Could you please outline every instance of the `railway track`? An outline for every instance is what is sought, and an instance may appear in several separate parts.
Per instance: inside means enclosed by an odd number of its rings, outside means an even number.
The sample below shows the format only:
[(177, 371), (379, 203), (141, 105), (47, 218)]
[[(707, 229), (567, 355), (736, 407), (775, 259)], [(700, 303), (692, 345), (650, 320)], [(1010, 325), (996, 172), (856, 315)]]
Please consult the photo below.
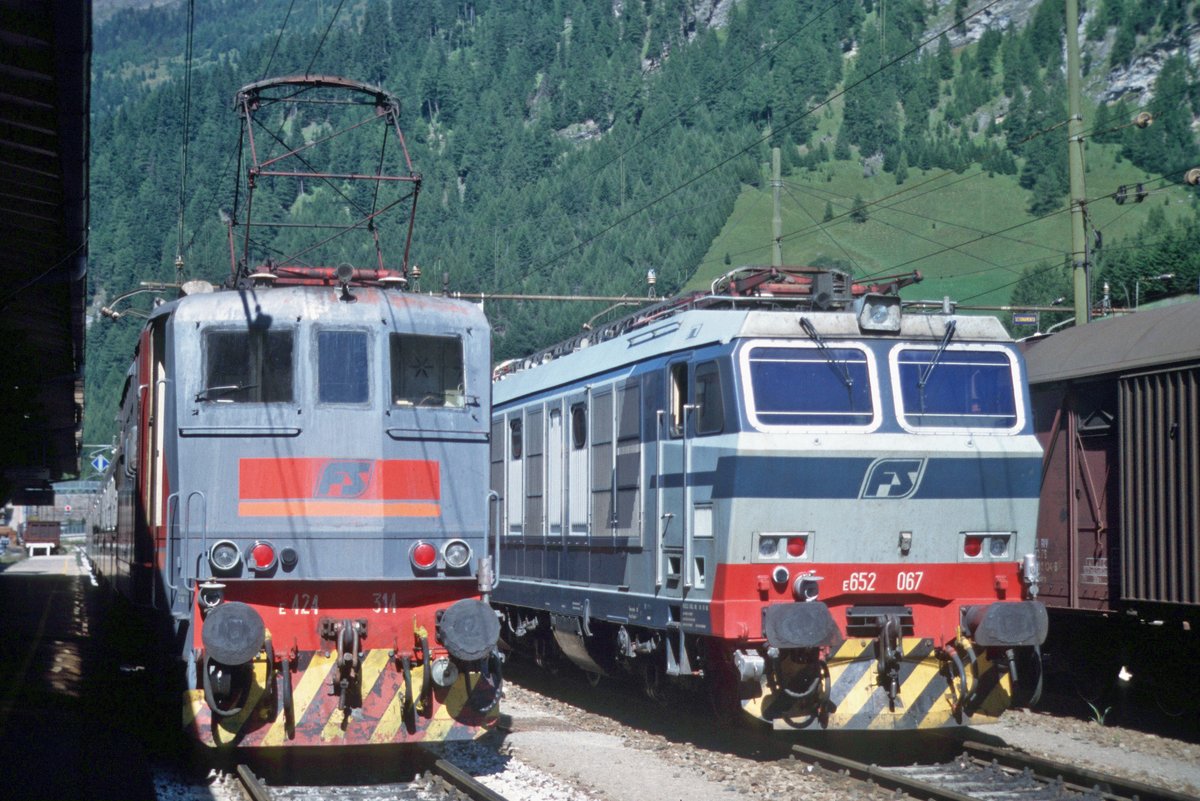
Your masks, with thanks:
[(454, 765), (442, 759), (432, 759), (427, 769), (414, 777), (411, 781), (372, 785), (310, 786), (268, 786), (247, 765), (237, 765), (236, 773), (250, 801), (315, 801), (319, 799), (336, 799), (340, 801), (379, 801), (383, 799), (399, 801), (435, 801), (443, 798), (449, 801), (507, 801), (504, 797), (488, 788)]
[(1012, 749), (995, 747), (965, 740), (961, 754), (950, 762), (883, 768), (795, 744), (792, 751), (798, 761), (818, 766), (891, 791), (930, 801), (1072, 801), (1079, 799), (1094, 801), (1195, 801), (1192, 796), (1130, 780), (1032, 756)]

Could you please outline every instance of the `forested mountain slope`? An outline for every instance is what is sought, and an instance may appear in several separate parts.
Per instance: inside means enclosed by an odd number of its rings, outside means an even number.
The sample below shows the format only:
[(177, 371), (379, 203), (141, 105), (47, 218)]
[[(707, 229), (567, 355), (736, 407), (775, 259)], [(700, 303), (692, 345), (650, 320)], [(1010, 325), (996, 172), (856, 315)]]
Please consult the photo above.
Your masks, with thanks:
[[(423, 268), (425, 289), (440, 288), (443, 274), (461, 291), (644, 294), (647, 269), (656, 269), (660, 295), (733, 265), (768, 261), (770, 207), (755, 200), (769, 189), (765, 168), (772, 144), (781, 147), (793, 216), (785, 252), (789, 261), (838, 263), (863, 276), (926, 267), (927, 254), (940, 249), (935, 276), (913, 296), (960, 294), (985, 279), (983, 297), (1008, 299), (1031, 258), (1061, 261), (1059, 233), (1040, 233), (1023, 265), (1005, 268), (1003, 282), (980, 268), (980, 257), (996, 262), (1013, 243), (991, 236), (1006, 225), (1065, 219), (1066, 171), (1062, 0), (1014, 3), (904, 0), (451, 0), (416, 2), (394, 0), (194, 0), (190, 93), (183, 79), (189, 3), (112, 11), (95, 31), (91, 243), (94, 308), (143, 280), (174, 280), (177, 253), (188, 276), (221, 281), (230, 269), (224, 221), (233, 210), (238, 122), (230, 105), (238, 87), (263, 77), (297, 73), (336, 74), (381, 84), (399, 97), (414, 164), (425, 180), (415, 231), (413, 260)], [(1143, 182), (1156, 193), (1159, 239), (1186, 236), (1194, 195), (1178, 187), (1179, 173), (1195, 155), (1196, 73), (1185, 52), (1164, 57), (1156, 86), (1158, 122), (1148, 130), (1119, 128), (1137, 105), (1089, 106), (1084, 121), (1098, 137), (1089, 146), (1104, 182)], [(1195, 3), (1089, 0), (1085, 17), (1094, 74), (1112, 53), (1131, 61), (1196, 25)], [(88, 330), (86, 442), (107, 441), (137, 320), (95, 321)], [(576, 331), (600, 306), (489, 302), (497, 358), (510, 357)], [(886, 205), (912, 200), (919, 226), (887, 221)], [(1148, 205), (1124, 214), (1106, 236), (1140, 230)], [(300, 209), (321, 199), (322, 187), (309, 187), (303, 197), (273, 198), (279, 209)], [(1138, 10), (1131, 50), (1117, 49), (1130, 9)], [(372, 154), (345, 152), (344, 166), (369, 165)], [(189, 167), (181, 183), (181, 150), (186, 118)], [(982, 28), (984, 10), (1011, 9)], [(964, 234), (972, 202), (983, 211)], [(1038, 265), (1037, 282), (1061, 272)]]

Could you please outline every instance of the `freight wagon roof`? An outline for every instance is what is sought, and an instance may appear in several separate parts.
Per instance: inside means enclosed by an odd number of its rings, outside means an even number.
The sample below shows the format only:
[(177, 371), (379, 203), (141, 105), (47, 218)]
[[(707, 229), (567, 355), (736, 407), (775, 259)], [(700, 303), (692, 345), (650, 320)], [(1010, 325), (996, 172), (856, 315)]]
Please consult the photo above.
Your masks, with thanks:
[(1120, 373), (1174, 363), (1200, 359), (1200, 302), (1190, 302), (1119, 317), (1113, 317), (1063, 331), (1035, 342), (1028, 347), (1025, 355), (1030, 383), (1035, 384), (1113, 373)]

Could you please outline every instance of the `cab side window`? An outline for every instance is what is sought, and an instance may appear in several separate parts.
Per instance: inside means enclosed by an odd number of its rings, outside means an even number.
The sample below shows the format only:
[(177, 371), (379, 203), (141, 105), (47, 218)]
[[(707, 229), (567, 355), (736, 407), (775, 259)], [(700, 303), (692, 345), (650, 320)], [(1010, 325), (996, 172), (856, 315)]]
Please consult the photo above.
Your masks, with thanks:
[(670, 382), (669, 387), (670, 399), (670, 437), (679, 437), (683, 435), (686, 418), (686, 405), (688, 401), (688, 363), (682, 362), (670, 366)]
[(695, 373), (695, 395), (697, 407), (697, 433), (702, 435), (720, 433), (724, 427), (724, 413), (720, 372), (716, 362), (708, 362), (697, 366)]

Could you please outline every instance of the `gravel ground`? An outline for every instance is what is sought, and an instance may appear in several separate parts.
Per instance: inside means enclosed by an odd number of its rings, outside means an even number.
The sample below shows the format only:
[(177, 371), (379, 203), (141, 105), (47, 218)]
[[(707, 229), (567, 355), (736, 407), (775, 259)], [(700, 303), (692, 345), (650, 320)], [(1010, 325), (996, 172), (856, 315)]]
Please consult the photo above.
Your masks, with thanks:
[[(526, 685), (507, 683), (504, 709), (512, 724), (475, 742), (445, 745), (443, 755), (510, 801), (673, 801), (680, 800), (757, 801), (770, 797), (826, 801), (864, 797), (861, 785), (783, 758), (788, 740), (739, 727), (701, 726), (652, 723), (668, 718), (667, 711), (642, 702), (629, 688), (588, 690), (585, 684), (567, 679), (555, 683), (567, 696), (587, 698), (589, 691), (608, 698), (594, 706), (590, 700), (578, 705), (543, 695)], [(1200, 798), (1200, 744), (1074, 718), (1018, 710), (1006, 714), (999, 724), (964, 731), (965, 739), (1013, 746), (1044, 757), (1157, 784)], [(243, 801), (236, 781), (226, 774), (211, 773), (203, 783), (191, 782), (164, 768), (156, 784), (161, 801)], [(873, 797), (892, 798), (878, 790)]]
[[(513, 720), (511, 730), (448, 751), (446, 756), (512, 801), (551, 801), (555, 799), (610, 801), (652, 801), (656, 799), (760, 799), (764, 797), (798, 797), (816, 801), (861, 797), (861, 787), (852, 791), (844, 779), (779, 759), (779, 752), (767, 753), (749, 743), (756, 738), (738, 729), (728, 730), (728, 748), (680, 741), (675, 732), (663, 734), (625, 725), (609, 717), (540, 694), (509, 682), (504, 707)], [(966, 730), (965, 739), (1008, 745), (1050, 759), (1113, 773), (1152, 784), (1162, 783), (1179, 792), (1200, 798), (1200, 745), (1133, 730), (1017, 709), (1007, 714), (999, 724)]]

